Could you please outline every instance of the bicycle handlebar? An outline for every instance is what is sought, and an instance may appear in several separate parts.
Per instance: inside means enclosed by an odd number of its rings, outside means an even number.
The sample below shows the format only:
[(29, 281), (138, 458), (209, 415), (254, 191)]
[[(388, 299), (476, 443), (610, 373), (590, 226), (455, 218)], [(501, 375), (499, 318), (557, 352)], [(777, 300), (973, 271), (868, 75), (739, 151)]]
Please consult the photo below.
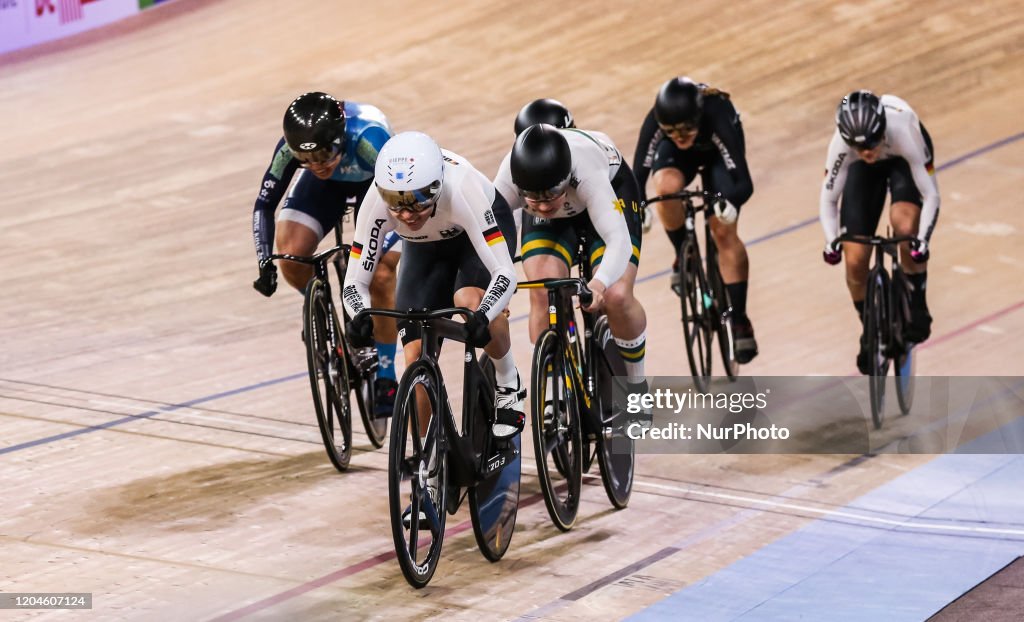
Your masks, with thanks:
[(314, 265), (330, 261), (334, 255), (339, 253), (348, 254), (352, 248), (349, 244), (341, 244), (325, 250), (312, 256), (300, 256), (288, 254), (272, 254), (266, 259), (270, 261), (279, 260), (286, 260), (310, 265)]
[(893, 246), (905, 242), (909, 242), (912, 248), (916, 248), (917, 238), (910, 236), (897, 236), (888, 238), (879, 236), (870, 236), (855, 234), (849, 234), (847, 233), (840, 236), (834, 240), (833, 245), (843, 242), (850, 242), (870, 246)]
[(719, 193), (703, 190), (696, 190), (692, 191), (686, 190), (657, 196), (647, 199), (645, 204), (649, 205), (656, 202), (671, 200), (690, 200), (695, 198), (699, 198), (705, 201), (705, 207), (709, 206), (712, 202), (724, 203), (724, 197)]
[(583, 279), (579, 278), (564, 278), (560, 279), (543, 279), (532, 281), (519, 282), (517, 289), (553, 289), (572, 288), (579, 297), (580, 301), (583, 305), (589, 305), (593, 300), (593, 294)]
[(360, 311), (352, 318), (352, 322), (357, 322), (367, 315), (374, 316), (390, 317), (396, 319), (418, 322), (439, 319), (449, 319), (455, 315), (461, 315), (467, 318), (473, 316), (474, 311), (464, 307), (449, 308), (431, 311), (426, 309), (418, 311), (410, 309), (409, 311), (403, 312), (389, 309), (367, 308)]

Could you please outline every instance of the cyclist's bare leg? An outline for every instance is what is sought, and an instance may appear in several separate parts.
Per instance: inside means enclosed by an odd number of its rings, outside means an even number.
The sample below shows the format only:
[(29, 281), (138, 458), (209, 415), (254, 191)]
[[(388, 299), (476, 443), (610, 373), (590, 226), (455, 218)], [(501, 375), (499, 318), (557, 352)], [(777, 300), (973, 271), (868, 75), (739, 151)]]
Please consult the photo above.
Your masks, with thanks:
[[(396, 252), (388, 252), (383, 257), (378, 265), (370, 286), (371, 305), (375, 308), (394, 309), (397, 266), (401, 254)], [(397, 337), (396, 319), (379, 317), (373, 317), (374, 329), (374, 337), (378, 342), (395, 344)]]
[(622, 277), (605, 291), (605, 310), (613, 336), (626, 340), (631, 340), (641, 335), (646, 329), (647, 321), (644, 308), (634, 295), (634, 286), (638, 269), (634, 264), (630, 263)]
[[(911, 316), (911, 325), (904, 335), (908, 341), (919, 343), (926, 340), (930, 335), (931, 317), (927, 307), (926, 297), (927, 281), (927, 262), (918, 264), (913, 261), (910, 254), (909, 243), (901, 243), (900, 248), (900, 264), (912, 287), (910, 294)], [(915, 204), (907, 202), (896, 202), (890, 206), (890, 219), (896, 236), (917, 236), (920, 222), (920, 208)]]
[(846, 281), (853, 303), (859, 303), (863, 301), (866, 295), (866, 284), (872, 247), (848, 242), (843, 243), (844, 263), (846, 267)]
[(749, 280), (749, 265), (746, 247), (738, 235), (738, 220), (730, 224), (723, 224), (716, 216), (712, 216), (709, 222), (713, 239), (717, 248), (719, 268), (725, 285)]
[[(302, 224), (291, 220), (281, 220), (277, 222), (276, 239), (276, 246), (279, 253), (300, 256), (309, 256), (314, 254), (320, 241), (320, 237), (317, 232)], [(304, 291), (307, 284), (313, 274), (313, 268), (307, 265), (286, 261), (280, 261), (280, 269), (285, 279), (291, 286), (299, 291)]]
[(646, 316), (644, 308), (634, 295), (634, 286), (638, 268), (630, 262), (621, 278), (605, 291), (605, 309), (610, 329), (625, 363), (629, 383), (638, 385), (644, 382), (645, 373), (644, 364), (646, 341)]
[[(431, 413), (429, 399), (421, 385), (417, 390), (417, 398), (418, 421), (420, 436), (425, 436)], [(405, 344), (403, 349), (405, 361), (407, 362), (407, 366), (419, 359), (422, 348), (422, 341), (418, 339)]]
[[(655, 172), (652, 177), (652, 183), (655, 195), (663, 195), (681, 191), (685, 186), (685, 179), (683, 174), (680, 170), (672, 168), (663, 168)], [(685, 215), (682, 209), (682, 204), (680, 200), (672, 200), (654, 203), (660, 221), (667, 232), (678, 230), (685, 225)]]
[[(567, 278), (569, 274), (569, 267), (562, 258), (551, 255), (537, 255), (526, 258), (523, 262), (524, 270), (528, 281), (548, 278)], [(548, 305), (547, 290), (543, 289), (530, 289), (530, 306), (529, 331), (531, 343), (535, 343), (540, 334), (549, 326), (547, 309)]]
[(746, 307), (749, 265), (746, 247), (738, 235), (738, 220), (729, 224), (724, 223), (716, 216), (709, 216), (709, 225), (718, 253), (718, 266), (732, 305), (734, 334), (736, 349), (736, 360), (742, 364), (748, 363), (756, 355), (758, 350), (751, 323), (748, 317)]
[[(890, 218), (893, 229), (894, 236), (916, 236), (918, 232), (921, 208), (914, 203), (906, 202), (896, 202), (890, 206)], [(927, 262), (920, 264), (915, 263), (911, 260), (909, 243), (900, 243), (900, 265), (906, 274), (915, 274), (925, 272), (927, 268)]]

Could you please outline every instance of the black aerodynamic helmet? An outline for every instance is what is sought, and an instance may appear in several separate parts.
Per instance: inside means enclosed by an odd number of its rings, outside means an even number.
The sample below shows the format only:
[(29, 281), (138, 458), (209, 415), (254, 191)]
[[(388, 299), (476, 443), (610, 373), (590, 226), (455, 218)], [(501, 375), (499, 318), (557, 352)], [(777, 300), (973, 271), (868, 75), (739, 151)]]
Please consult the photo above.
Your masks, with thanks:
[(657, 122), (663, 128), (694, 128), (698, 126), (703, 110), (704, 96), (702, 87), (687, 77), (676, 77), (664, 83), (661, 87), (657, 95), (654, 109)]
[(525, 105), (519, 112), (515, 121), (515, 135), (519, 135), (527, 128), (536, 124), (545, 123), (558, 128), (575, 128), (575, 123), (571, 113), (563, 103), (553, 99), (545, 98), (535, 100)]
[(343, 103), (330, 95), (320, 92), (309, 92), (299, 96), (290, 104), (284, 116), (283, 127), (285, 140), (296, 158), (305, 163), (317, 163), (331, 160), (339, 153), (344, 153), (346, 122), (343, 109)]
[(872, 92), (865, 90), (859, 90), (850, 93), (843, 98), (836, 110), (836, 125), (844, 141), (851, 147), (862, 149), (871, 149), (878, 145), (884, 137), (886, 126), (886, 118), (884, 108), (879, 98)]
[(558, 196), (565, 192), (571, 178), (572, 164), (571, 152), (568, 142), (559, 129), (551, 125), (542, 123), (527, 127), (517, 138), (511, 153), (511, 173), (513, 182), (517, 187), (521, 196), (534, 200), (549, 200)]

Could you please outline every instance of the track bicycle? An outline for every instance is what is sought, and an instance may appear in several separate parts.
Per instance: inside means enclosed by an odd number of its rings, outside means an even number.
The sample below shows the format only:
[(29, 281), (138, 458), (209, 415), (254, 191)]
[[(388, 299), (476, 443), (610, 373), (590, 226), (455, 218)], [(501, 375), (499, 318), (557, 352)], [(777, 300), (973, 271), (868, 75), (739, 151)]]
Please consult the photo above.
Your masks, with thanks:
[(339, 472), (347, 470), (351, 455), (352, 420), (349, 392), (353, 390), (368, 439), (375, 448), (381, 447), (387, 431), (387, 418), (374, 418), (374, 385), (377, 367), (377, 354), (374, 348), (352, 348), (345, 339), (332, 294), (327, 263), (333, 264), (339, 283), (343, 281), (351, 246), (341, 243), (340, 224), (335, 230), (336, 245), (312, 256), (299, 256), (287, 254), (272, 254), (267, 261), (287, 260), (312, 266), (314, 272), (305, 289), (303, 311), (303, 339), (306, 345), (308, 368), (315, 411), (322, 439), (330, 461)]
[[(421, 588), (430, 582), (440, 559), (447, 514), (455, 514), (465, 497), (469, 497), (471, 519), (478, 548), (489, 561), (499, 561), (506, 551), (513, 535), (518, 507), (521, 467), (519, 434), (510, 439), (495, 439), (490, 432), (495, 413), (494, 397), (496, 385), (493, 362), (483, 353), (478, 360), (464, 324), (451, 319), (455, 314), (469, 318), (474, 311), (462, 307), (430, 311), (367, 309), (357, 314), (390, 317), (420, 324), (422, 334), (421, 356), (406, 368), (398, 388), (392, 422), (389, 456), (389, 502), (393, 540), (403, 574), (412, 587)], [(438, 360), (442, 339), (465, 343), (462, 424), (457, 427)]]
[[(719, 268), (717, 248), (711, 235), (709, 219), (715, 203), (725, 204), (721, 194), (698, 190), (682, 191), (653, 197), (647, 200), (648, 208), (652, 203), (671, 200), (680, 200), (684, 209), (685, 221), (685, 238), (680, 248), (676, 249), (680, 281), (677, 293), (681, 298), (683, 332), (689, 366), (697, 389), (702, 392), (708, 390), (712, 374), (712, 342), (717, 335), (721, 359), (727, 376), (731, 382), (738, 376), (739, 368), (735, 353), (735, 342), (732, 323), (733, 309)], [(704, 213), (706, 255), (702, 260), (695, 222), (698, 211)], [(695, 205), (694, 200), (700, 201), (701, 205)]]
[(614, 383), (624, 381), (625, 366), (604, 314), (582, 310), (582, 323), (577, 322), (572, 296), (577, 296), (584, 306), (591, 302), (591, 293), (586, 285), (592, 277), (592, 269), (585, 251), (588, 247), (586, 236), (581, 234), (577, 258), (580, 278), (548, 279), (518, 283), (518, 289), (545, 288), (548, 293), (549, 326), (536, 341), (531, 370), (531, 424), (539, 479), (548, 512), (555, 526), (564, 531), (571, 529), (577, 517), (583, 476), (591, 467), (596, 453), (605, 493), (615, 509), (626, 508), (631, 494), (635, 467), (634, 442), (626, 433), (628, 422), (624, 405), (613, 402)]
[[(899, 243), (908, 242), (914, 246), (916, 238), (909, 236), (884, 237), (843, 234), (832, 245), (837, 249), (839, 243), (848, 242), (871, 246), (874, 250), (874, 263), (868, 274), (863, 316), (863, 338), (867, 343), (871, 368), (869, 379), (869, 390), (872, 419), (875, 429), (881, 428), (885, 414), (886, 377), (891, 363), (893, 363), (897, 399), (901, 413), (906, 416), (910, 411), (913, 399), (915, 369), (912, 343), (904, 341), (904, 329), (910, 322), (910, 284), (899, 263)], [(887, 254), (891, 259), (891, 276), (884, 263)]]

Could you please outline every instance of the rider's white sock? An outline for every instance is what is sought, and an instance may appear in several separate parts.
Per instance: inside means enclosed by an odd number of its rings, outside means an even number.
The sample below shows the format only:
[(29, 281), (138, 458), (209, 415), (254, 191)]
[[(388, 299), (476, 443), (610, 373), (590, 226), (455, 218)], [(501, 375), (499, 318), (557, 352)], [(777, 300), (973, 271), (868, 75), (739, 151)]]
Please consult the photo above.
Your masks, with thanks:
[(517, 383), (518, 375), (511, 349), (502, 357), (498, 359), (492, 359), (495, 367), (496, 377), (496, 381), (499, 386), (518, 388)]
[(640, 335), (632, 339), (626, 340), (620, 339), (616, 337), (615, 340), (625, 364), (627, 375), (627, 381), (631, 384), (639, 384), (645, 379), (644, 364), (646, 337), (646, 331), (642, 331)]

